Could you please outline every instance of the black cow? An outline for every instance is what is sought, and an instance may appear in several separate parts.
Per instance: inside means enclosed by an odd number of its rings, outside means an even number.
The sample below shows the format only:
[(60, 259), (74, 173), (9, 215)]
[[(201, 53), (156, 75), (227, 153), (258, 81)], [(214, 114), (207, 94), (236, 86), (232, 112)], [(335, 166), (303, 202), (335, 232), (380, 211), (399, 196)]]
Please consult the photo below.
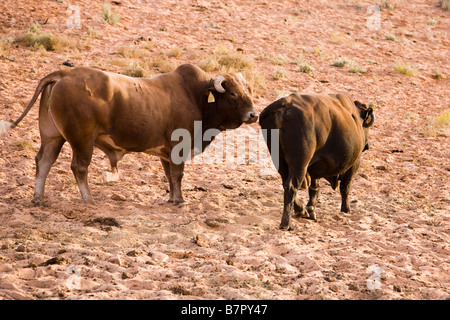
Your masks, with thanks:
[[(325, 178), (335, 190), (340, 182), (340, 191), (342, 199), (341, 212), (350, 212), (348, 197), (350, 184), (359, 166), (361, 153), (368, 148), (368, 129), (374, 122), (373, 109), (357, 101), (353, 102), (347, 94), (292, 94), (274, 102), (262, 111), (259, 122), (262, 128), (268, 130), (279, 129), (279, 150), (272, 150), (272, 134), (267, 134), (266, 141), (275, 163), (279, 163), (278, 170), (282, 178), (284, 193), (284, 209), (280, 229), (292, 229), (290, 216), (293, 209), (298, 217), (308, 213), (308, 217), (315, 220), (316, 216), (314, 211), (319, 192), (319, 178)], [(295, 198), (299, 188), (309, 188), (309, 201), (305, 210), (301, 200)]]

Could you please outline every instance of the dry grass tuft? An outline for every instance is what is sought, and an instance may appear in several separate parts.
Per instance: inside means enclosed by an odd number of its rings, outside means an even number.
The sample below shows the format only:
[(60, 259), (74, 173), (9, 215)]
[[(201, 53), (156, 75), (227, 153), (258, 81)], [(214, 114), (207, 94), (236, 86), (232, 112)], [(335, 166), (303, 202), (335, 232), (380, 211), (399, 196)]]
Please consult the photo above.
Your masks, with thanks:
[(347, 66), (347, 65), (352, 62), (347, 58), (345, 57), (334, 61), (332, 65), (336, 67), (343, 67)]
[(446, 11), (450, 11), (450, 0), (440, 0), (439, 2), (439, 6), (443, 8)]
[(409, 63), (406, 63), (402, 61), (397, 61), (394, 65), (394, 70), (395, 70), (400, 73), (409, 76), (414, 76), (418, 73), (417, 69), (413, 68)]
[(450, 109), (446, 110), (436, 117), (427, 117), (423, 129), (423, 133), (428, 136), (436, 136), (439, 132), (443, 132), (450, 128)]
[(126, 70), (123, 71), (122, 74), (127, 76), (141, 78), (145, 77), (146, 73), (145, 69), (138, 63), (140, 62), (132, 61)]
[(75, 42), (69, 39), (66, 36), (58, 35), (55, 36), (52, 32), (41, 32), (39, 23), (37, 23), (30, 27), (26, 33), (15, 37), (13, 41), (16, 43), (23, 43), (34, 49), (38, 50), (42, 48), (48, 51), (52, 51), (59, 50), (66, 48), (72, 48), (78, 46)]
[(119, 14), (112, 11), (110, 3), (105, 3), (101, 5), (102, 15), (103, 20), (108, 23), (112, 25), (114, 25), (118, 23), (120, 19), (120, 15)]
[(213, 53), (203, 58), (197, 65), (206, 72), (218, 71), (222, 73), (241, 72), (246, 80), (252, 87), (255, 93), (265, 88), (266, 84), (264, 77), (257, 71), (253, 60), (242, 53), (237, 51), (231, 51), (224, 45), (219, 45)]

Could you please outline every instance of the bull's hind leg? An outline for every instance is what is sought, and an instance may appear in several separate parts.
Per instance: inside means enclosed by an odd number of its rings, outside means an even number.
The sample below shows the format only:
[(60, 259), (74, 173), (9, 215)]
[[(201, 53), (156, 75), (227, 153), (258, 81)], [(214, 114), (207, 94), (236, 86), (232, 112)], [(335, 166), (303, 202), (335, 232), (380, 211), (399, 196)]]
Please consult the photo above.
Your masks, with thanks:
[(93, 152), (93, 143), (90, 143), (84, 146), (72, 145), (73, 155), (71, 166), (74, 175), (76, 180), (84, 203), (88, 203), (93, 204), (94, 202), (90, 190), (88, 183), (88, 167), (91, 161)]
[(56, 136), (58, 137), (46, 138), (42, 137), (41, 147), (35, 158), (36, 164), (36, 175), (35, 188), (34, 195), (32, 201), (35, 205), (40, 206), (44, 206), (44, 197), (45, 183), (46, 179), (51, 167), (56, 160), (66, 140), (61, 136)]

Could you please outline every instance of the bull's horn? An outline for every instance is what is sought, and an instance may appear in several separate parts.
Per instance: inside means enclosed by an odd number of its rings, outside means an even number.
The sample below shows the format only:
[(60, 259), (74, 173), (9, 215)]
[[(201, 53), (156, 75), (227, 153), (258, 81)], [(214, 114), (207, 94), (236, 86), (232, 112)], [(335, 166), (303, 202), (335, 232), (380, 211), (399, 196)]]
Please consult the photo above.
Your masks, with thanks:
[(222, 84), (224, 80), (225, 82), (225, 77), (222, 75), (220, 75), (216, 77), (214, 81), (214, 87), (218, 92), (223, 93), (226, 91), (223, 87)]
[(243, 77), (242, 73), (238, 72), (240, 73), (237, 73), (237, 76), (243, 80), (245, 81), (244, 77)]

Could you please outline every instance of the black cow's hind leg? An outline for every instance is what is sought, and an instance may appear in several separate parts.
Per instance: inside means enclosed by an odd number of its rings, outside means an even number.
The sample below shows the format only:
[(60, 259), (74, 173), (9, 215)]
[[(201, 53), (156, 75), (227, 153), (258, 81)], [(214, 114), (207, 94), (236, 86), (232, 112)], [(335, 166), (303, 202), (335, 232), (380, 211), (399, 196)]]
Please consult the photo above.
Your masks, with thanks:
[(319, 179), (311, 179), (311, 184), (308, 190), (309, 194), (309, 200), (307, 206), (307, 210), (309, 215), (309, 219), (316, 220), (316, 218), (315, 209), (320, 190), (319, 183)]

